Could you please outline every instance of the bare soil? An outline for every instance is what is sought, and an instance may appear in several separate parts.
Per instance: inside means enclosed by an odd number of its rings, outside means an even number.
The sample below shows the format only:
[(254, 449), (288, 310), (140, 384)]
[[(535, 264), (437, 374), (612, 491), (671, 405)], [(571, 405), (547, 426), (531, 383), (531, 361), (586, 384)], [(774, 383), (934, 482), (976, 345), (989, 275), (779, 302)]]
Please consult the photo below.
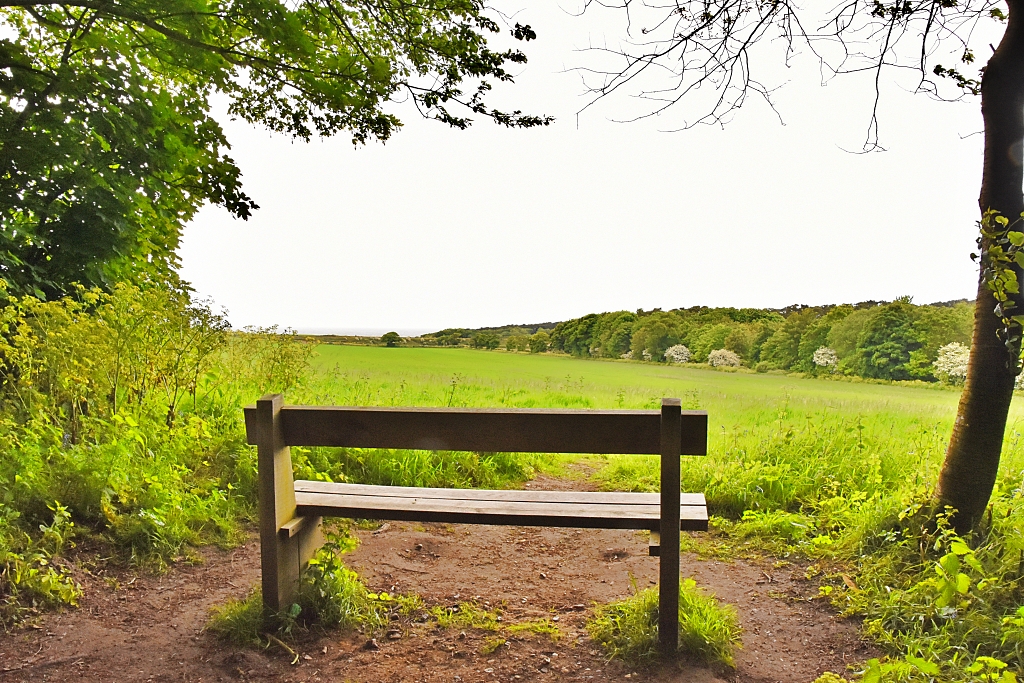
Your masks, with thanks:
[[(293, 645), (298, 659), (278, 646), (259, 652), (230, 646), (204, 630), (212, 606), (244, 596), (259, 580), (259, 548), (256, 539), (230, 551), (205, 548), (201, 564), (179, 563), (161, 577), (119, 570), (102, 561), (78, 561), (79, 578), (86, 592), (79, 609), (44, 615), (29, 626), (0, 636), (0, 681), (170, 682), (235, 681), (341, 682), (450, 681), (461, 683), (503, 681), (623, 680), (752, 683), (809, 683), (826, 671), (845, 674), (848, 666), (878, 654), (859, 638), (859, 623), (837, 618), (828, 605), (814, 598), (818, 585), (806, 579), (804, 565), (772, 561), (719, 561), (683, 555), (682, 573), (737, 609), (745, 634), (733, 669), (687, 662), (641, 669), (606, 659), (583, 629), (593, 605), (629, 596), (632, 578), (640, 588), (653, 584), (658, 572), (657, 558), (648, 557), (646, 534), (627, 531), (393, 523), (357, 532), (362, 544), (345, 558), (373, 590), (420, 594), (428, 605), (453, 605), (470, 599), (502, 612), (503, 625), (539, 618), (557, 618), (560, 638), (527, 632), (507, 636), (508, 644), (483, 654), (499, 632), (442, 628), (406, 620), (373, 641), (361, 633), (306, 634)], [(580, 482), (541, 477), (529, 487), (549, 489), (583, 488)]]

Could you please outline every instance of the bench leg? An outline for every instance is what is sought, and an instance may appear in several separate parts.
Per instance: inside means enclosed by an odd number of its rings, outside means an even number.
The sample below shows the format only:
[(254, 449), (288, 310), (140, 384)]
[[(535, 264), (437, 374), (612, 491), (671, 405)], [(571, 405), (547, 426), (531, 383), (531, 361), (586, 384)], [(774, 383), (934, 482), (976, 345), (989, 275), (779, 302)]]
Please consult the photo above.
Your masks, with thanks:
[(661, 410), (661, 450), (660, 467), (661, 473), (659, 581), (659, 652), (664, 659), (674, 658), (677, 652), (678, 640), (678, 621), (680, 570), (679, 556), (680, 538), (680, 497), (681, 403), (679, 399), (663, 399)]
[(286, 609), (297, 600), (299, 575), (302, 568), (323, 543), (320, 517), (308, 519), (293, 532), (283, 527), (295, 518), (296, 509), (290, 450), (284, 443), (280, 415), (282, 398), (280, 394), (266, 396), (257, 402), (259, 515), (261, 553), (262, 593), (265, 614), (270, 617)]

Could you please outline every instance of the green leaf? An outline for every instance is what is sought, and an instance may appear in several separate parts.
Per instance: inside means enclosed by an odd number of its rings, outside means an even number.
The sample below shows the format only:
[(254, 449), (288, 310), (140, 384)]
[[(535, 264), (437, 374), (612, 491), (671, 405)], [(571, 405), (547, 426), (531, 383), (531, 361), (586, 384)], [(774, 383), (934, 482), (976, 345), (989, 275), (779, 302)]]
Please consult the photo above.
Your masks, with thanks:
[(969, 590), (970, 586), (970, 578), (965, 574), (961, 573), (956, 575), (956, 587), (957, 591), (961, 594), (967, 594)]
[(1012, 231), (1007, 232), (1007, 238), (1011, 244), (1018, 247), (1024, 245), (1024, 232)]
[(939, 666), (933, 662), (917, 657), (908, 654), (905, 658), (906, 661), (914, 666), (924, 674), (933, 676), (941, 674), (941, 670)]
[(861, 683), (881, 683), (882, 675), (880, 661), (876, 658), (868, 660), (866, 663), (866, 668), (861, 679)]
[(950, 551), (959, 556), (964, 556), (972, 552), (969, 546), (961, 540), (954, 540), (950, 545)]

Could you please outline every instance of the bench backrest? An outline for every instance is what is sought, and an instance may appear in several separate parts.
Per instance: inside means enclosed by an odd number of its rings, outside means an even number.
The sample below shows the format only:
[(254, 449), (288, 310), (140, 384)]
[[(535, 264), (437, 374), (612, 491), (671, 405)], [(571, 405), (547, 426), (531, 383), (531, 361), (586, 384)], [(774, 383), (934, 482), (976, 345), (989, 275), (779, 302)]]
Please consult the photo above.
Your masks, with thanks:
[[(494, 452), (586, 453), (603, 454), (659, 454), (663, 451), (660, 437), (662, 410), (571, 410), (525, 409), (405, 408), (290, 406), (280, 407), (279, 418), (283, 445)], [(680, 435), (679, 451), (680, 455), (705, 455), (707, 448), (707, 415), (705, 411), (680, 411)], [(256, 405), (245, 408), (249, 444), (257, 445), (259, 431)]]

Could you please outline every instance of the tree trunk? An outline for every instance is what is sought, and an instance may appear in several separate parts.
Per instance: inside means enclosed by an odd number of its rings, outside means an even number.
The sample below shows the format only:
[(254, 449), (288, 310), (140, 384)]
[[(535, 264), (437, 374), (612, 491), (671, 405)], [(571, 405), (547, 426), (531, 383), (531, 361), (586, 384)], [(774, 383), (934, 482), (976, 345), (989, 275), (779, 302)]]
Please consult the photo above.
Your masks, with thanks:
[[(952, 522), (958, 532), (965, 533), (975, 527), (982, 517), (995, 484), (1006, 422), (1014, 385), (1019, 347), (1009, 350), (997, 333), (1003, 325), (994, 312), (996, 301), (984, 281), (980, 278), (976, 303), (972, 345), (966, 381), (936, 492), (936, 501), (940, 507), (949, 506), (957, 510)], [(991, 208), (998, 211), (1012, 222), (1019, 219), (1024, 208), (1022, 158), (1024, 139), (1024, 0), (1008, 0), (1009, 14), (1005, 35), (987, 65), (982, 81), (982, 109), (985, 133), (984, 166), (979, 202), (982, 213)], [(1016, 314), (1024, 312), (1018, 296)], [(1018, 281), (1024, 284), (1018, 267)]]

